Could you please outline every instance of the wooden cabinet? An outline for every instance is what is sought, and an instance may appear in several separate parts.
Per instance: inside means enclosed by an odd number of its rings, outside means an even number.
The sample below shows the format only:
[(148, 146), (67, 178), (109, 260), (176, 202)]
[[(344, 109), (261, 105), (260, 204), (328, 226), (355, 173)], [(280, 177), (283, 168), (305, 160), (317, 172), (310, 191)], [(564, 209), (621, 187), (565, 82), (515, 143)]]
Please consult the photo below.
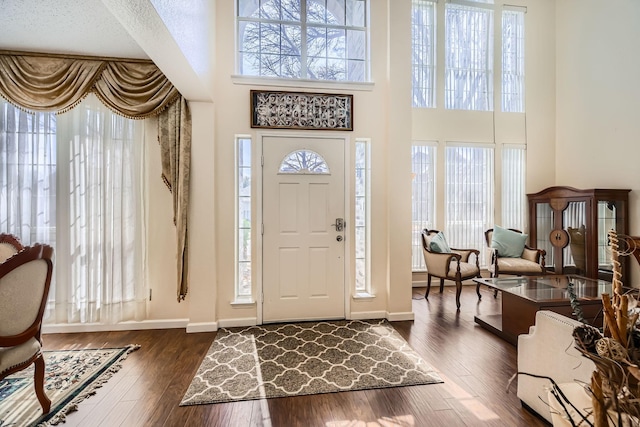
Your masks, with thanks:
[[(628, 189), (593, 189), (581, 190), (569, 187), (558, 186), (548, 188), (537, 193), (527, 195), (529, 206), (529, 238), (530, 246), (546, 250), (546, 270), (560, 274), (576, 274), (592, 278), (611, 280), (612, 274), (611, 254), (607, 234), (609, 230), (614, 229), (621, 234), (628, 234)], [(621, 257), (623, 281), (629, 280), (628, 257)]]

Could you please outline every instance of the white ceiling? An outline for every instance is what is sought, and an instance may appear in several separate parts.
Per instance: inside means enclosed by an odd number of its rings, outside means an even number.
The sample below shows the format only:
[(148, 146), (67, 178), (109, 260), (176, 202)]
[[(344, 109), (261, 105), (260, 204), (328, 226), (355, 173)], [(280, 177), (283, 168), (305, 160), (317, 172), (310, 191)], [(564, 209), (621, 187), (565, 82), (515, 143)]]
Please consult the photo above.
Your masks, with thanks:
[(144, 50), (140, 47), (100, 0), (0, 0), (0, 49), (27, 51), (127, 58), (149, 58)]
[(210, 0), (0, 0), (0, 50), (5, 50), (125, 58), (151, 59), (187, 100), (194, 101), (211, 102), (213, 98), (213, 68), (214, 62), (212, 33), (215, 20), (215, 3)]

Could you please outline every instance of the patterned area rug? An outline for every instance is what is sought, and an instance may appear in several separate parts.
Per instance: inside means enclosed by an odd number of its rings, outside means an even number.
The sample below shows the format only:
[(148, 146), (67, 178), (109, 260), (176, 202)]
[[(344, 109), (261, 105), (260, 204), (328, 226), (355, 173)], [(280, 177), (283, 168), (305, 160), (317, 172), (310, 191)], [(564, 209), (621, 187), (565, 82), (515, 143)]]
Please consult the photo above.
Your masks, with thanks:
[(442, 381), (436, 372), (422, 360), (419, 356), (386, 320), (367, 321), (334, 321), (268, 325), (243, 328), (220, 329), (212, 345), (199, 368), (180, 405), (190, 405), (357, 390), (437, 383)]
[(0, 427), (11, 426), (43, 426), (54, 425), (65, 421), (66, 414), (77, 410), (78, 403), (94, 394), (121, 366), (120, 362), (131, 352), (138, 349), (139, 345), (131, 345), (122, 348), (84, 349), (79, 350), (45, 351), (45, 392), (52, 402), (50, 414), (42, 415), (42, 409), (35, 394), (33, 383), (33, 365), (29, 368), (14, 374), (0, 381)]

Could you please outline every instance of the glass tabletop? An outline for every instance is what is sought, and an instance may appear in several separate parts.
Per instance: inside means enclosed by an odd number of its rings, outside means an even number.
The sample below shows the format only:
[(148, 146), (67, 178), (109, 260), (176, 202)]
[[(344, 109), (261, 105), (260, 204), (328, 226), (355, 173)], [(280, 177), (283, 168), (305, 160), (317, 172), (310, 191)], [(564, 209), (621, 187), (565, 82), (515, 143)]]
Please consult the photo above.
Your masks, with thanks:
[(603, 293), (612, 293), (612, 286), (610, 282), (598, 279), (590, 279), (585, 277), (573, 275), (550, 275), (546, 276), (530, 276), (495, 278), (478, 278), (474, 279), (475, 282), (486, 285), (492, 288), (497, 289), (503, 292), (507, 292), (535, 302), (556, 301), (569, 300), (569, 283), (573, 283), (574, 292), (577, 298), (581, 300), (591, 300), (600, 299)]

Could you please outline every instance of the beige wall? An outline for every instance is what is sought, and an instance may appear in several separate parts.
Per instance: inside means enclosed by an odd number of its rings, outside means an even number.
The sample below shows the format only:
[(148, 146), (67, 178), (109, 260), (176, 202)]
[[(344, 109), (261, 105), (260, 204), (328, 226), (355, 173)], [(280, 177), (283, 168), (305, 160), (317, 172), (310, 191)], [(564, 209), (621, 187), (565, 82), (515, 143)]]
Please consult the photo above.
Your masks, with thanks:
[[(640, 110), (640, 87), (637, 83), (640, 66), (640, 27), (637, 22), (640, 17), (640, 2), (632, 0), (618, 0), (611, 2), (603, 2), (595, 0), (563, 0), (558, 3), (557, 47), (557, 135), (556, 158), (557, 182), (584, 188), (628, 188), (634, 190), (631, 194), (631, 212), (639, 212), (640, 169), (638, 160), (640, 156), (640, 121), (638, 117)], [(631, 234), (640, 234), (640, 222), (631, 217)]]
[[(637, 83), (640, 66), (640, 25), (640, 2), (633, 0), (618, 0), (605, 2), (594, 0), (562, 0), (557, 3), (556, 47), (557, 67), (556, 81), (557, 91), (556, 169), (557, 183), (582, 188), (625, 188), (633, 190), (630, 194), (630, 235), (640, 235), (640, 221), (637, 216), (640, 211), (640, 169), (639, 165), (640, 147), (638, 141), (640, 134), (640, 87)], [(632, 281), (639, 277), (637, 263), (632, 261)]]
[[(305, 84), (300, 90), (354, 94), (354, 131), (345, 133), (352, 145), (356, 138), (372, 138), (372, 290), (376, 298), (364, 301), (350, 300), (350, 317), (366, 317), (369, 313), (410, 318), (411, 312), (410, 285), (410, 140), (460, 141), (488, 143), (527, 142), (527, 192), (535, 192), (552, 185), (639, 188), (638, 151), (633, 138), (639, 134), (640, 121), (635, 118), (640, 89), (632, 83), (634, 70), (640, 69), (640, 56), (633, 44), (640, 36), (635, 20), (640, 14), (640, 2), (616, 0), (616, 7), (597, 0), (515, 0), (508, 3), (526, 5), (526, 115), (479, 112), (458, 112), (441, 109), (410, 109), (409, 20), (410, 1), (372, 0), (372, 86)], [(234, 77), (234, 2), (223, 1), (216, 4), (216, 66), (213, 84), (215, 103), (195, 106), (194, 123), (191, 229), (191, 292), (180, 305), (175, 300), (174, 232), (170, 214), (170, 197), (159, 178), (157, 145), (153, 136), (149, 137), (147, 153), (149, 183), (148, 280), (154, 290), (151, 313), (153, 319), (179, 319), (195, 330), (255, 322), (259, 315), (256, 304), (233, 306), (234, 292), (234, 187), (234, 136), (249, 135), (258, 143), (262, 134), (249, 126), (249, 93), (250, 89), (297, 90), (288, 86), (264, 86), (253, 80)], [(638, 212), (638, 197), (632, 192), (631, 212)], [(631, 232), (640, 233), (640, 222), (631, 220)], [(439, 37), (443, 37), (443, 16), (439, 17)], [(443, 97), (438, 95), (438, 105), (443, 105)], [(444, 75), (440, 67), (438, 77), (442, 81)], [(616, 40), (615, 46), (605, 40)]]

